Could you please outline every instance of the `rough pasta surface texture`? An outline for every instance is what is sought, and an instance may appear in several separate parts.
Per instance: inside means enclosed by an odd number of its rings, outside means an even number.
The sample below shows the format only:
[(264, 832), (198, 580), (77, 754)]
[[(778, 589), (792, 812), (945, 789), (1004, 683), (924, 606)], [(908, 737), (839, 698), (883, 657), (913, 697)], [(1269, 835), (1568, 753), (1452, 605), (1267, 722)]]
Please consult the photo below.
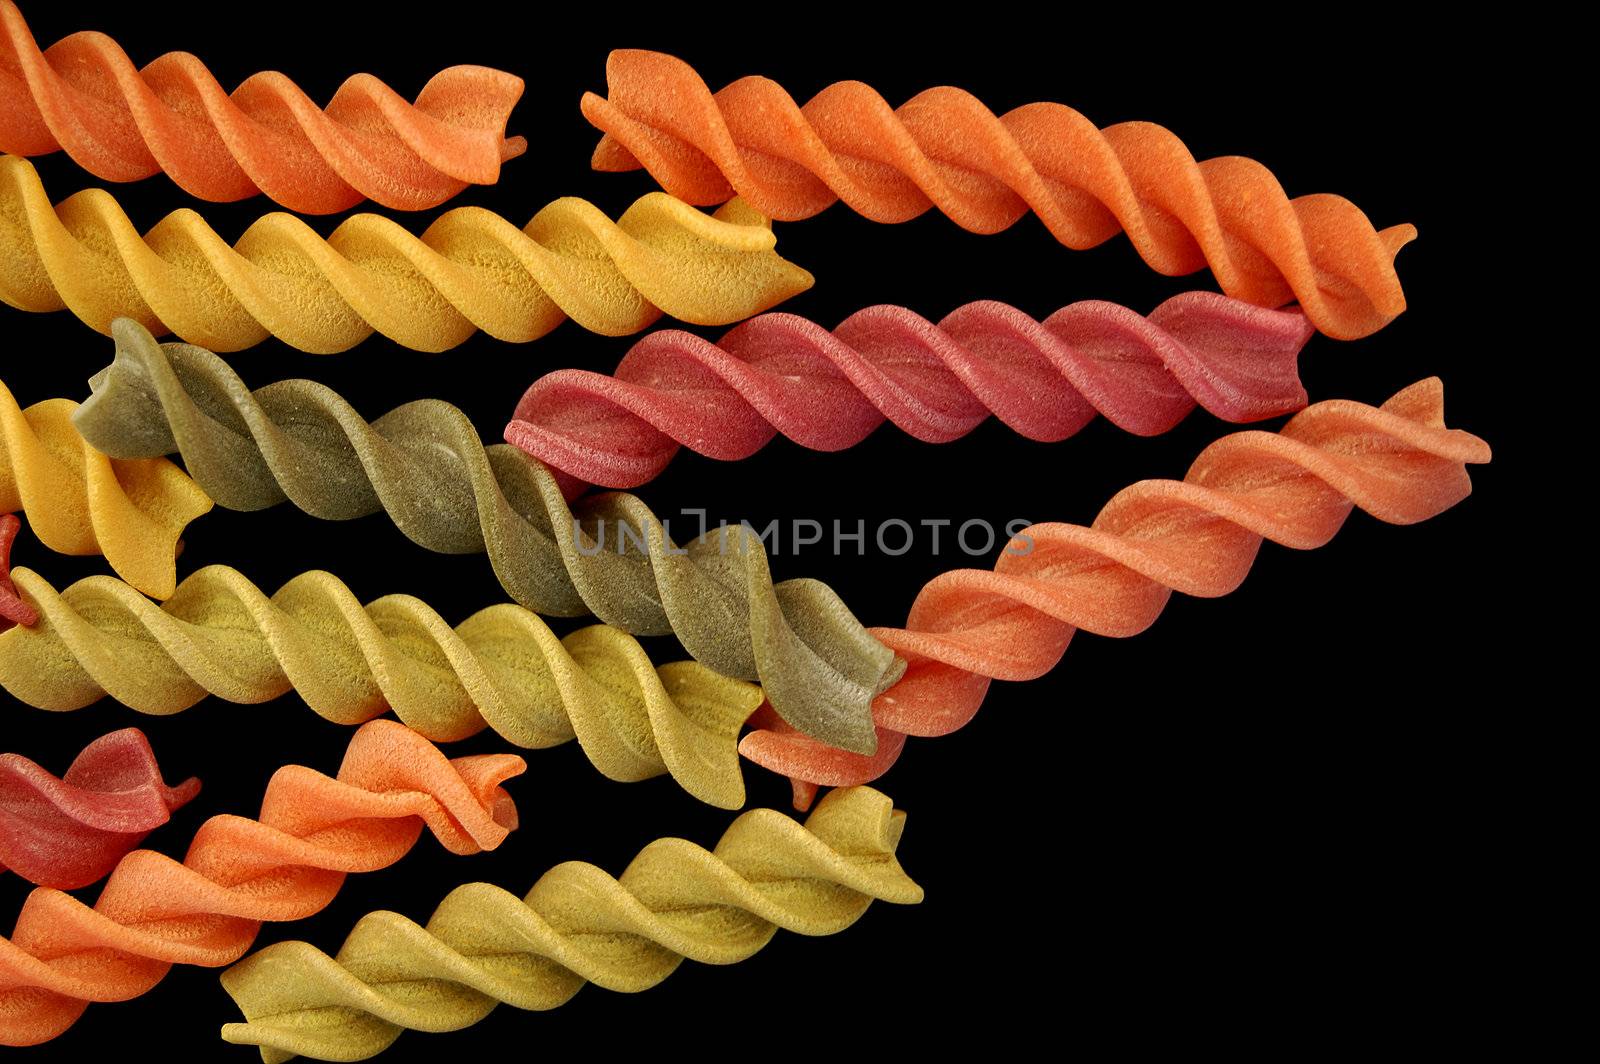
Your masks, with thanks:
[(120, 859), (200, 792), (200, 780), (192, 778), (175, 786), (166, 785), (148, 740), (137, 728), (126, 728), (104, 736), (85, 747), (59, 779), (34, 761), (15, 753), (0, 754), (0, 873), (9, 870), (36, 885), (71, 891), (91, 884), (106, 876)]
[(1051, 442), (1069, 437), (1099, 414), (1133, 434), (1152, 435), (1168, 431), (1198, 405), (1227, 421), (1248, 422), (1299, 410), (1307, 401), (1297, 370), (1298, 354), (1313, 330), (1299, 312), (1270, 310), (1213, 293), (1191, 292), (1168, 299), (1147, 316), (1102, 300), (1074, 303), (1038, 322), (1013, 306), (991, 301), (968, 303), (935, 324), (903, 306), (874, 306), (853, 314), (832, 331), (793, 314), (769, 313), (740, 324), (715, 344), (682, 330), (655, 330), (633, 345), (612, 376), (576, 369), (556, 370), (537, 379), (521, 400), (505, 433), (506, 440), (576, 481), (623, 489), (644, 483), (661, 473), (681, 446), (724, 461), (748, 458), (779, 434), (805, 447), (830, 452), (854, 446), (887, 420), (922, 442), (945, 443), (967, 434), (992, 415), (1027, 438)]
[(149, 850), (133, 850), (119, 861), (92, 907), (59, 890), (38, 887), (27, 897), (10, 939), (0, 937), (0, 1045), (31, 1045), (49, 1041), (68, 1029), (91, 1002), (122, 1002), (150, 991), (176, 963), (221, 968), (247, 952), (263, 922), (303, 919), (328, 906), (349, 874), (386, 868), (407, 854), (426, 827), (451, 853), (470, 854), (497, 847), (516, 825), (516, 809), (501, 783), (525, 770), (522, 759), (507, 755), (485, 755), (449, 760), (422, 737), (393, 721), (373, 721), (355, 732), (336, 779), (300, 766), (281, 768), (268, 783), (258, 821), (231, 815), (215, 816), (202, 825), (182, 862)]
[(238, 351), (272, 335), (303, 351), (336, 354), (378, 332), (404, 346), (433, 353), (459, 345), (478, 328), (502, 341), (523, 342), (540, 338), (569, 317), (588, 330), (609, 335), (638, 333), (664, 313), (696, 325), (730, 325), (811, 287), (812, 275), (778, 256), (766, 221), (736, 202), (710, 216), (658, 191), (640, 198), (615, 222), (586, 200), (567, 197), (543, 207), (522, 230), (484, 208), (458, 207), (441, 215), (419, 238), (386, 217), (361, 213), (345, 219), (326, 240), (293, 214), (275, 213), (260, 217), (231, 247), (192, 210), (176, 210), (141, 237), (109, 192), (87, 188), (53, 207), (31, 163), (14, 155), (0, 158), (0, 301), (36, 313), (68, 309), (101, 333), (120, 315), (215, 350)]
[(321, 214), (345, 210), (366, 198), (393, 209), (416, 210), (437, 206), (470, 185), (497, 182), (501, 163), (525, 152), (525, 139), (504, 137), (507, 118), (524, 90), (521, 78), (484, 67), (456, 66), (439, 72), (410, 103), (371, 74), (350, 76), (323, 109), (281, 72), (256, 73), (228, 94), (197, 56), (167, 52), (140, 70), (111, 38), (96, 32), (77, 32), (41, 51), (15, 2), (0, 0), (0, 151), (33, 157), (61, 150), (102, 180), (126, 182), (164, 172), (188, 193), (206, 201), (234, 201), (262, 193), (296, 213)]
[(211, 510), (212, 501), (193, 480), (164, 457), (112, 460), (82, 440), (72, 421), (79, 404), (67, 399), (50, 399), (21, 408), (5, 384), (0, 381), (0, 512), (22, 510), (37, 538), (49, 549), (68, 555), (103, 555), (116, 573), (143, 592), (162, 599), (172, 594), (176, 583), (176, 555), (181, 534), (189, 522)]
[(1060, 242), (1073, 249), (1092, 248), (1122, 231), (1147, 264), (1165, 275), (1184, 275), (1209, 267), (1227, 294), (1267, 307), (1297, 300), (1320, 332), (1351, 340), (1377, 331), (1404, 310), (1405, 300), (1392, 260), (1416, 232), (1409, 224), (1377, 231), (1358, 206), (1334, 194), (1289, 197), (1266, 166), (1244, 157), (1220, 157), (1197, 162), (1175, 134), (1151, 122), (1127, 122), (1098, 129), (1080, 113), (1057, 103), (1033, 103), (996, 117), (977, 97), (954, 87), (932, 87), (895, 109), (868, 85), (853, 81), (831, 84), (802, 106), (769, 78), (743, 77), (714, 94), (690, 66), (672, 56), (642, 50), (617, 50), (607, 60), (608, 95), (585, 94), (582, 112), (604, 135), (592, 158), (596, 170), (646, 169), (668, 191), (691, 204), (719, 204), (736, 194), (766, 216), (785, 221), (811, 217), (838, 200), (876, 222), (902, 222), (935, 207), (968, 230), (991, 234), (1034, 212)]
[(792, 778), (799, 807), (810, 803), (819, 785), (859, 784), (880, 776), (900, 754), (906, 735), (939, 736), (964, 726), (980, 707), (992, 680), (1033, 680), (1055, 666), (1077, 629), (1115, 638), (1138, 634), (1156, 620), (1173, 592), (1214, 598), (1233, 591), (1246, 576), (1264, 539), (1299, 550), (1321, 547), (1335, 535), (1354, 508), (1396, 525), (1421, 522), (1450, 508), (1471, 494), (1467, 465), (1490, 461), (1490, 449), (1482, 439), (1444, 424), (1442, 383), (1434, 377), (1412, 385), (1378, 407), (1347, 400), (1320, 401), (1299, 413), (1278, 433), (1243, 431), (1222, 438), (1203, 450), (1182, 481), (1144, 480), (1118, 492), (1090, 525), (1033, 524), (1007, 546), (992, 571), (956, 570), (939, 575), (918, 593), (904, 628), (873, 628), (874, 634), (909, 662), (905, 677), (873, 703), (881, 738), (876, 755), (864, 756), (830, 748), (797, 733), (766, 711), (740, 745), (745, 756)]
[(115, 361), (91, 381), (94, 392), (74, 421), (94, 446), (116, 456), (180, 454), (190, 473), (227, 509), (254, 510), (288, 500), (323, 519), (347, 519), (385, 510), (409, 539), (442, 554), (485, 552), (512, 600), (537, 613), (563, 617), (591, 615), (634, 635), (675, 634), (695, 659), (726, 676), (761, 682), (772, 707), (807, 733), (864, 753), (876, 748), (870, 701), (899, 675), (899, 661), (865, 630), (829, 587), (814, 580), (773, 581), (761, 539), (745, 527), (709, 531), (680, 549), (641, 499), (611, 492), (568, 503), (553, 473), (508, 444), (485, 448), (464, 412), (436, 399), (407, 403), (369, 424), (336, 393), (309, 380), (283, 380), (251, 392), (216, 354), (187, 344), (158, 344), (137, 322), (117, 322)]
[(13, 513), (0, 514), (0, 634), (19, 624), (26, 626), (35, 624), (39, 618), (37, 612), (18, 594), (10, 575), (11, 567), (11, 554), (15, 539), (21, 528), (21, 523)]
[(917, 904), (924, 894), (895, 858), (905, 819), (885, 795), (866, 787), (831, 792), (803, 824), (773, 810), (751, 810), (735, 820), (711, 852), (676, 837), (652, 841), (616, 879), (591, 864), (570, 861), (546, 872), (523, 899), (487, 883), (471, 883), (450, 893), (423, 927), (394, 912), (374, 912), (360, 919), (335, 958), (296, 940), (274, 944), (228, 970), (221, 979), (247, 1019), (222, 1028), (229, 1042), (258, 1045), (264, 1062), (276, 1064), (298, 1055), (341, 1062), (365, 1059), (384, 1051), (404, 1030), (456, 1031), (479, 1021), (501, 1002), (532, 1011), (556, 1008), (588, 982), (622, 993), (646, 990), (667, 978), (685, 958), (709, 964), (731, 964), (757, 953), (780, 929), (811, 936), (838, 933), (853, 924), (874, 901)]
[(637, 641), (618, 629), (595, 624), (558, 639), (536, 615), (514, 604), (490, 606), (453, 628), (424, 603), (408, 595), (389, 595), (364, 605), (329, 572), (303, 572), (269, 597), (233, 568), (212, 565), (187, 577), (172, 598), (158, 606), (110, 576), (88, 577), (59, 592), (28, 568), (14, 571), (23, 601), (38, 622), (0, 635), (0, 686), (28, 705), (59, 711), (78, 709), (108, 695), (141, 713), (179, 713), (211, 694), (234, 703), (263, 703), (293, 690), (317, 713), (340, 724), (357, 725), (391, 711), (416, 732), (435, 742), (464, 739), (488, 726), (519, 747), (546, 748), (576, 739), (593, 764), (612, 780), (635, 781), (667, 772), (701, 800), (733, 809), (745, 801), (736, 744), (741, 726), (763, 701), (760, 689), (688, 661), (654, 667)]

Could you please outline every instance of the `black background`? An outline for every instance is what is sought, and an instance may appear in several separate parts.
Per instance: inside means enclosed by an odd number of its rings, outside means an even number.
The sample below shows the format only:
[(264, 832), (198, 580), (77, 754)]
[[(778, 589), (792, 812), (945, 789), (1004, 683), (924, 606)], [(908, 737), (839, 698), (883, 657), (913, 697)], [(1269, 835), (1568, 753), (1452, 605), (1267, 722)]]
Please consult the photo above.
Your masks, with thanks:
[[(449, 206), (481, 204), (522, 223), (552, 197), (581, 194), (614, 217), (653, 184), (647, 176), (591, 173), (592, 132), (576, 107), (583, 90), (604, 91), (604, 56), (612, 46), (657, 47), (691, 61), (714, 89), (749, 72), (774, 77), (802, 101), (834, 79), (860, 78), (896, 104), (931, 84), (960, 84), (999, 113), (1035, 99), (1068, 102), (1100, 125), (1145, 118), (1177, 131), (1197, 157), (1248, 154), (1271, 167), (1289, 193), (1340, 192), (1381, 227), (1410, 220), (1422, 235), (1398, 260), (1411, 310), (1378, 335), (1352, 344), (1313, 337), (1301, 362), (1310, 397), (1379, 401), (1428, 374), (1446, 379), (1446, 418), (1501, 449), (1464, 504), (1421, 527), (1393, 528), (1358, 513), (1326, 549), (1302, 553), (1266, 544), (1245, 586), (1221, 601), (1175, 598), (1151, 631), (1124, 642), (1080, 635), (1055, 673), (1033, 684), (997, 684), (972, 725), (942, 740), (917, 740), (879, 785), (910, 813), (901, 860), (928, 892), (920, 908), (873, 907), (849, 932), (816, 941), (783, 934), (753, 960), (721, 970), (690, 963), (659, 987), (630, 999), (589, 987), (567, 1006), (538, 1017), (503, 1008), (469, 1032), (403, 1036), (387, 1060), (427, 1059), (444, 1052), (683, 1048), (828, 1054), (868, 1041), (918, 1051), (958, 1034), (1135, 1048), (1174, 1036), (1192, 1044), (1369, 1045), (1378, 1032), (1410, 1042), (1456, 1009), (1450, 989), (1474, 983), (1487, 932), (1470, 926), (1500, 768), (1485, 755), (1497, 725), (1463, 709), (1480, 695), (1496, 583), (1491, 528), (1504, 497), (1503, 410), (1462, 278), (1477, 253), (1473, 193), (1452, 170), (1479, 83), (1439, 77), (1445, 45), (1413, 41), (1404, 60), (1358, 25), (1171, 24), (1142, 9), (1068, 20), (832, 25), (703, 8), (665, 29), (598, 6), (557, 27), (531, 6), (463, 3), (415, 16), (374, 4), (106, 5), (28, 3), (24, 9), (42, 46), (80, 28), (107, 31), (142, 65), (168, 49), (196, 52), (228, 88), (260, 69), (281, 69), (322, 102), (349, 73), (372, 72), (409, 97), (440, 67), (469, 61), (513, 71), (528, 82), (509, 129), (533, 142), (497, 184), (402, 221), (416, 233)], [(1199, 412), (1164, 438), (1135, 439), (1100, 421), (1061, 445), (1030, 444), (992, 421), (955, 445), (925, 446), (886, 427), (851, 452), (818, 456), (781, 440), (737, 467), (685, 453), (640, 493), (663, 517), (696, 506), (728, 520), (989, 518), (1088, 522), (1116, 489), (1144, 477), (1180, 477), (1200, 448), (1230, 428)], [(880, 226), (838, 208), (778, 230), (780, 252), (816, 273), (817, 286), (783, 307), (830, 325), (867, 303), (899, 302), (935, 319), (970, 298), (1004, 298), (1040, 318), (1077, 298), (1110, 298), (1144, 310), (1211, 277), (1164, 278), (1147, 269), (1121, 237), (1087, 253), (1061, 248), (1031, 216), (999, 236), (968, 235), (933, 211), (908, 225)], [(520, 893), (550, 864), (582, 858), (618, 874), (638, 847), (663, 834), (713, 844), (731, 815), (698, 803), (665, 777), (635, 786), (606, 782), (573, 746), (528, 753), (530, 773), (512, 784), (524, 825), (498, 853), (455, 859), (428, 839), (395, 868), (351, 880), (332, 907), (304, 923), (265, 927), (257, 945), (300, 937), (332, 952), (361, 913), (387, 907), (420, 920), (458, 882), (484, 878)], [(3, 744), (59, 772), (88, 740), (128, 724), (146, 729), (171, 780), (198, 773), (206, 789), (148, 844), (177, 856), (207, 815), (255, 812), (270, 772), (290, 761), (333, 772), (350, 734), (289, 697), (254, 708), (211, 701), (173, 719), (147, 719), (109, 703), (54, 717), (5, 700)], [(381, 516), (330, 525), (287, 507), (251, 515), (216, 510), (191, 526), (179, 571), (230, 563), (268, 590), (308, 567), (333, 570), (364, 599), (408, 591), (455, 621), (503, 597), (483, 557), (427, 555)], [(420, 396), (458, 403), (492, 441), (531, 379), (558, 366), (611, 370), (629, 341), (590, 336), (569, 323), (535, 345), (509, 346), (480, 335), (445, 355), (418, 355), (377, 336), (342, 356), (307, 356), (273, 340), (228, 358), (251, 386), (298, 375), (329, 383), (370, 418)], [(172, 1059), (255, 1059), (215, 1037), (237, 1014), (211, 971), (181, 969), (137, 1003), (93, 1006), (70, 1033), (30, 1056), (64, 1061), (129, 1038)], [(21, 403), (87, 393), (85, 379), (110, 361), (111, 344), (71, 317), (4, 310), (5, 380)], [(964, 556), (838, 556), (818, 547), (774, 558), (774, 574), (828, 580), (867, 624), (899, 624), (920, 584)], [(194, 206), (229, 240), (272, 203), (199, 204), (160, 176), (113, 189), (141, 231), (176, 207)], [(105, 563), (49, 554), (25, 531), (14, 556), (61, 587)], [(60, 154), (36, 161), (53, 200), (101, 183)], [(787, 782), (749, 766), (750, 805), (788, 806)], [(9, 927), (26, 889), (0, 877), (0, 924)], [(489, 731), (451, 753), (505, 749)], [(680, 655), (670, 640), (648, 640), (658, 662)]]

